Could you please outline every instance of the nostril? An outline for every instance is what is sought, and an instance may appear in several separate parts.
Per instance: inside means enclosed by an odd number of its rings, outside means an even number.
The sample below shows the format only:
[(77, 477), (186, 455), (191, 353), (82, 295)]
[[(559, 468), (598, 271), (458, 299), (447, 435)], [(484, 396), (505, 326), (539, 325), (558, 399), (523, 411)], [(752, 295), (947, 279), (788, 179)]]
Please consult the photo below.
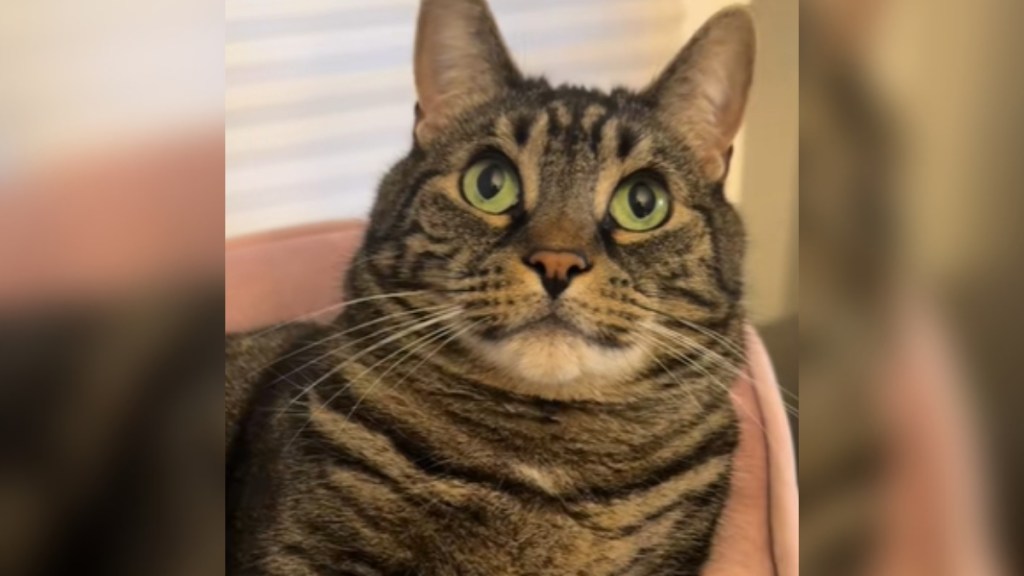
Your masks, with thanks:
[(586, 271), (589, 267), (584, 260), (577, 263), (573, 263), (569, 265), (566, 271), (566, 277), (570, 280), (574, 277)]
[(547, 271), (543, 261), (532, 256), (530, 257), (524, 257), (523, 261), (525, 265), (533, 269), (540, 274), (541, 277), (547, 277)]
[(538, 274), (546, 291), (554, 298), (564, 291), (575, 277), (590, 269), (590, 264), (582, 254), (573, 251), (541, 250), (531, 254), (523, 260), (524, 264), (535, 270)]

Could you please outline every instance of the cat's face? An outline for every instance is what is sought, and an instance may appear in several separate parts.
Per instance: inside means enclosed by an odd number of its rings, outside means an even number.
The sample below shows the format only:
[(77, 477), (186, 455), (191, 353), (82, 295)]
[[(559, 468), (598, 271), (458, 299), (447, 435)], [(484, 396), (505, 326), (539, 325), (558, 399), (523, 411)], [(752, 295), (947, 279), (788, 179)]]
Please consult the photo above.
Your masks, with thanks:
[[(367, 284), (382, 292), (412, 292), (422, 309), (450, 310), (451, 335), (507, 377), (507, 384), (521, 391), (551, 396), (591, 393), (603, 385), (625, 381), (660, 359), (689, 352), (671, 335), (682, 329), (704, 334), (723, 330), (738, 318), (743, 234), (738, 218), (721, 193), (730, 149), (749, 82), (750, 18), (743, 12), (728, 12), (709, 23), (653, 86), (640, 94), (621, 89), (609, 94), (577, 88), (552, 88), (545, 81), (523, 79), (511, 64), (484, 4), (471, 0), (450, 0), (424, 3), (417, 46), (417, 80), (421, 108), (414, 151), (384, 179), (357, 274), (366, 274), (365, 282), (349, 280), (353, 298), (368, 295)], [(443, 21), (430, 10), (443, 3), (449, 11)]]

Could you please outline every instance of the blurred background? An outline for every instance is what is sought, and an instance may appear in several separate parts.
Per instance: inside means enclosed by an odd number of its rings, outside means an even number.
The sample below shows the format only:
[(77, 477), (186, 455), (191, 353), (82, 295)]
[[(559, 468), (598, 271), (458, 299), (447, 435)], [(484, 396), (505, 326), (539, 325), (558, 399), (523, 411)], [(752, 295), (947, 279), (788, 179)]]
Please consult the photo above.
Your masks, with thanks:
[(223, 453), (224, 25), (223, 4), (206, 0), (44, 0), (0, 3), (0, 574), (206, 575), (224, 573)]
[(1020, 58), (1024, 4), (1014, 1), (820, 0), (800, 4), (800, 399), (801, 565), (807, 574), (987, 575), (1024, 573), (1020, 544), (1024, 520), (1020, 375), (1024, 242), (1024, 174), (1020, 160), (1024, 122), (1019, 105), (1024, 76)]

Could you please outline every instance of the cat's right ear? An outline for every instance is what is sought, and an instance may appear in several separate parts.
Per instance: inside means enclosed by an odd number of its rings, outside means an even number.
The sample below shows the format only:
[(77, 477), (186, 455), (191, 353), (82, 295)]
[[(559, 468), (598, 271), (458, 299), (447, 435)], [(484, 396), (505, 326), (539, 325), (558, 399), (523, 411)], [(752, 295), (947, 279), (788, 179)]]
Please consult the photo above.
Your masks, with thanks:
[(421, 0), (415, 48), (414, 69), (419, 111), (414, 134), (418, 142), (427, 142), (448, 122), (458, 115), (495, 97), (508, 87), (522, 79), (509, 54), (485, 0)]

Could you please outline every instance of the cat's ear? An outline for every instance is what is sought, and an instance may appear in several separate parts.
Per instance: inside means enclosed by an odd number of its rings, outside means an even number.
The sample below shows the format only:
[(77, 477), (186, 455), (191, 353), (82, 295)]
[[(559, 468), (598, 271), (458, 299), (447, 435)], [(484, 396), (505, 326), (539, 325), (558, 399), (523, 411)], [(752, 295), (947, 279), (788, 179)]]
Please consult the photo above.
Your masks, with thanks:
[(756, 41), (752, 17), (746, 8), (737, 6), (721, 10), (705, 23), (656, 80), (643, 93), (655, 102), (662, 121), (679, 130), (697, 155), (703, 175), (714, 182), (723, 179), (727, 170), (728, 155), (741, 123), (753, 74)]
[(521, 75), (509, 55), (490, 10), (484, 0), (422, 0), (419, 13), (414, 60), (415, 81), (420, 112), (415, 129), (416, 139), (426, 141), (451, 118), (496, 96), (502, 91), (520, 80)]

